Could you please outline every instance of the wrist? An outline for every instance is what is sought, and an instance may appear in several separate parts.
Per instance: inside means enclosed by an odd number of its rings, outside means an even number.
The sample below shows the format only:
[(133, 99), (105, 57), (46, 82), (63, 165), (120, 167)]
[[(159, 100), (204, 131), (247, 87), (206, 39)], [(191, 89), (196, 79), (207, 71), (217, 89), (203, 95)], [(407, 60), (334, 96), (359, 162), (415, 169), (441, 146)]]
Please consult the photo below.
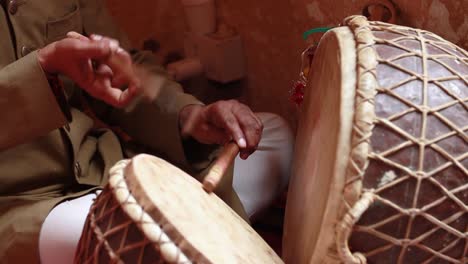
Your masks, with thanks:
[(202, 105), (195, 104), (191, 104), (186, 106), (185, 106), (180, 110), (179, 115), (179, 125), (182, 129), (183, 128), (189, 118), (194, 111), (198, 111), (197, 110), (202, 108), (204, 106)]
[(53, 73), (47, 73), (46, 71), (46, 77), (52, 92), (53, 93), (57, 103), (59, 106), (68, 122), (72, 122), (72, 116), (70, 110), (70, 109), (67, 98), (64, 92), (62, 83), (57, 74)]
[(37, 51), (37, 60), (43, 71), (48, 75), (53, 75), (58, 73), (50, 66), (50, 52), (48, 46), (47, 46), (43, 48), (42, 48)]
[(204, 106), (203, 105), (195, 104), (189, 104), (181, 109), (179, 113), (179, 127), (182, 133), (183, 138), (191, 136), (190, 135), (190, 133), (193, 128), (193, 124), (195, 119), (196, 112), (201, 110)]

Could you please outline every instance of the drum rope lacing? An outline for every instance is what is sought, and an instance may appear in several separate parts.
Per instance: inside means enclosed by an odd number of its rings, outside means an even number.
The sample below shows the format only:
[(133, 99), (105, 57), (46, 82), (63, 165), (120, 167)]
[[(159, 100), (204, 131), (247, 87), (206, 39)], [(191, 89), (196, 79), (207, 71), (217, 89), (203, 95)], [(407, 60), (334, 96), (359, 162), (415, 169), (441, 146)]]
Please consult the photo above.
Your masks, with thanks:
[[(355, 34), (358, 52), (358, 87), (356, 102), (355, 126), (353, 130), (352, 151), (348, 166), (347, 183), (344, 192), (344, 198), (347, 208), (342, 220), (337, 227), (337, 250), (344, 263), (366, 263), (366, 257), (382, 252), (396, 245), (401, 247), (398, 263), (402, 262), (407, 249), (412, 246), (433, 255), (426, 262), (440, 259), (453, 263), (466, 263), (468, 252), (468, 231), (466, 226), (464, 232), (450, 225), (468, 214), (468, 206), (456, 195), (461, 195), (468, 190), (468, 182), (450, 190), (435, 179), (435, 175), (452, 166), (461, 171), (462, 175), (468, 176), (468, 170), (462, 163), (468, 156), (468, 151), (455, 155), (446, 151), (436, 143), (455, 135), (461, 138), (461, 145), (468, 143), (468, 124), (462, 125), (444, 116), (439, 112), (451, 107), (458, 106), (468, 111), (468, 98), (463, 98), (453, 90), (448, 89), (442, 83), (449, 80), (459, 80), (468, 87), (468, 75), (458, 72), (443, 58), (451, 58), (468, 68), (468, 54), (463, 50), (433, 34), (422, 30), (412, 30), (413, 34), (406, 33), (409, 29), (379, 22), (369, 23), (364, 17), (356, 16), (345, 21)], [(443, 156), (448, 161), (429, 171), (425, 170), (423, 164), (425, 152), (419, 151), (419, 163), (417, 172), (392, 160), (386, 156), (412, 145), (418, 146), (424, 150), (428, 148)], [(376, 229), (402, 216), (408, 216), (412, 219), (419, 215), (434, 225), (432, 229), (414, 238), (409, 237), (412, 224), (411, 220), (404, 239), (397, 239)], [(363, 189), (362, 184), (369, 160), (377, 160), (405, 173), (406, 175), (390, 181), (375, 190)], [(385, 151), (378, 153), (370, 149), (370, 139), (372, 128), (376, 124), (384, 126), (403, 137), (407, 141)], [(411, 208), (406, 209), (381, 196), (381, 192), (409, 179), (415, 179), (417, 183)], [(347, 244), (353, 229), (368, 233), (389, 243), (366, 253), (351, 253)], [(378, 117), (374, 115), (374, 100), (376, 92), (387, 94), (409, 106), (407, 110), (386, 118)], [(395, 209), (398, 214), (369, 226), (355, 225), (366, 210), (375, 201)], [(376, 73), (377, 61), (414, 76), (390, 87), (380, 87), (377, 82)], [(395, 125), (392, 121), (412, 112), (420, 112), (422, 117), (421, 136), (414, 136)], [(394, 89), (413, 80), (423, 81), (423, 103), (419, 105), (397, 94)], [(429, 181), (432, 185), (437, 187), (443, 196), (419, 208), (417, 202), (422, 180)], [(420, 243), (436, 232), (443, 230), (456, 238), (438, 251)], [(453, 131), (430, 139), (426, 138), (429, 114), (436, 117)], [(375, 43), (386, 43), (407, 52), (390, 60), (380, 58), (371, 46)], [(453, 99), (435, 107), (430, 107), (428, 103), (428, 83), (434, 84)], [(446, 201), (454, 202), (461, 210), (441, 220), (426, 211), (436, 207)], [(416, 56), (421, 58), (423, 70), (422, 74), (409, 70), (393, 62), (405, 56)], [(429, 78), (427, 66), (429, 60), (438, 63), (447, 69), (452, 75), (439, 78)], [(381, 39), (372, 35), (372, 30), (384, 30), (398, 34), (402, 37), (395, 40)], [(419, 41), (422, 49), (418, 52), (401, 45), (397, 41), (405, 38)], [(465, 242), (464, 251), (459, 259), (448, 256), (447, 252), (458, 244)], [(446, 54), (427, 54), (426, 49), (427, 42)], [(355, 195), (360, 193), (361, 188), (363, 193), (359, 198)]]
[[(167, 236), (162, 227), (153, 220), (138, 203), (131, 193), (125, 181), (124, 170), (131, 161), (129, 160), (122, 160), (112, 167), (109, 174), (109, 185), (105, 188), (110, 188), (110, 191), (103, 191), (99, 196), (93, 205), (89, 215), (91, 228), (96, 235), (99, 241), (92, 254), (86, 251), (90, 249), (82, 249), (88, 245), (91, 239), (89, 233), (86, 238), (80, 241), (80, 249), (75, 262), (84, 263), (96, 263), (99, 259), (100, 249), (103, 245), (112, 261), (122, 263), (120, 256), (130, 250), (139, 249), (139, 256), (135, 263), (142, 263), (145, 248), (148, 244), (152, 244), (154, 248), (160, 255), (165, 263), (170, 263), (185, 264), (192, 263), (176, 244)], [(129, 219), (103, 231), (100, 227), (98, 223), (106, 218), (114, 218), (108, 216), (113, 214), (120, 208)], [(126, 244), (128, 231), (134, 224), (146, 236), (142, 241)], [(119, 248), (113, 248), (109, 245), (108, 238), (119, 232), (123, 232)], [(104, 204), (110, 203), (113, 199), (117, 200), (116, 205), (105, 210), (99, 209), (99, 207), (108, 207)], [(110, 220), (109, 225), (114, 224)]]
[[(362, 188), (362, 179), (369, 163), (369, 161), (366, 154), (370, 152), (370, 139), (372, 134), (374, 111), (374, 98), (376, 93), (375, 88), (377, 85), (376, 69), (377, 63), (375, 51), (372, 46), (374, 43), (367, 20), (361, 16), (357, 16), (349, 19), (344, 24), (349, 26), (355, 35), (357, 46), (357, 62), (358, 88), (356, 92), (356, 96), (355, 119), (353, 123), (351, 158), (349, 160), (347, 173), (348, 177), (346, 182), (346, 186), (344, 191), (345, 205), (349, 208), (347, 213), (337, 227), (337, 249), (340, 256), (346, 263), (366, 263), (366, 258), (360, 253), (351, 253), (348, 246), (348, 239), (354, 224), (371, 203), (370, 202), (362, 203), (356, 202), (357, 198), (354, 190)], [(372, 194), (367, 194), (362, 197), (372, 197)], [(355, 206), (351, 209), (349, 204), (355, 204)]]

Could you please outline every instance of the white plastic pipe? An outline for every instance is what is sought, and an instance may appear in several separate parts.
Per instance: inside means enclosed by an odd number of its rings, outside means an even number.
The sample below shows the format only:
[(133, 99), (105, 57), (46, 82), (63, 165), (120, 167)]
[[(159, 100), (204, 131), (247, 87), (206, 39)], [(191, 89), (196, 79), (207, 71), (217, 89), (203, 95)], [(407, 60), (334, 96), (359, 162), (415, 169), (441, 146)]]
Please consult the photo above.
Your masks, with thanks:
[(198, 58), (188, 58), (186, 59), (180, 60), (175, 62), (168, 65), (167, 66), (167, 71), (170, 76), (176, 81), (183, 81), (202, 74), (205, 71), (201, 62)]
[(181, 2), (184, 7), (184, 11), (186, 19), (190, 32), (196, 34), (203, 35), (212, 33), (216, 31), (216, 15), (215, 0), (181, 0)]

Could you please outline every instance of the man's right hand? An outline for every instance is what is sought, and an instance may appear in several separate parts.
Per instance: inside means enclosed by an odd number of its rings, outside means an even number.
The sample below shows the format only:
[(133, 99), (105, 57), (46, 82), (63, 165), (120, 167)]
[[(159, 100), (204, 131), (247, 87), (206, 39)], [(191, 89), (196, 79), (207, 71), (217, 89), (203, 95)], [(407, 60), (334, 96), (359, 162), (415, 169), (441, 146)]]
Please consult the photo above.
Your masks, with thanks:
[[(89, 39), (85, 39), (67, 38), (50, 44), (46, 46), (38, 51), (38, 60), (43, 70), (48, 73), (53, 74), (63, 74), (75, 81), (78, 85), (92, 96), (116, 107), (125, 107), (134, 98), (138, 91), (139, 81), (137, 77), (121, 72), (123, 68), (132, 68), (132, 62), (129, 54), (121, 48), (119, 46), (117, 41), (107, 38), (95, 38)], [(121, 65), (118, 68), (111, 64), (106, 64), (112, 56), (118, 56), (124, 60), (118, 60), (128, 65)], [(127, 85), (127, 89), (123, 91), (120, 88)]]

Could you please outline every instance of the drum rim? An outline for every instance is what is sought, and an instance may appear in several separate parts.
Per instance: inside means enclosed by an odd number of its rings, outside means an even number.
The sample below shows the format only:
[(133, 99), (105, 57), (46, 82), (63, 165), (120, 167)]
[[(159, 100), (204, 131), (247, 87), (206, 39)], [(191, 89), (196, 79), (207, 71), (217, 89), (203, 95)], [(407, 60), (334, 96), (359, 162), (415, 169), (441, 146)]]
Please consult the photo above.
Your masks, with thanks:
[(121, 160), (109, 170), (109, 185), (115, 198), (121, 205), (123, 210), (145, 236), (148, 239), (152, 242), (156, 250), (160, 252), (165, 261), (172, 263), (191, 263), (189, 259), (172, 239), (168, 236), (164, 230), (142, 207), (131, 193), (124, 174), (131, 166), (133, 160), (125, 160)]
[(340, 259), (347, 263), (359, 263), (366, 262), (366, 258), (360, 253), (351, 253), (348, 244), (349, 236), (354, 225), (359, 219), (361, 215), (372, 201), (373, 197), (371, 193), (363, 192), (363, 178), (369, 164), (369, 155), (371, 151), (371, 138), (375, 124), (375, 97), (379, 84), (377, 78), (378, 55), (374, 47), (375, 42), (373, 34), (370, 28), (370, 24), (366, 17), (362, 16), (351, 16), (344, 19), (344, 23), (352, 30), (357, 42), (357, 62), (358, 68), (356, 73), (358, 80), (356, 88), (354, 123), (352, 137), (352, 147), (348, 162), (348, 166), (345, 177), (346, 185), (343, 190), (343, 195), (347, 206), (342, 208), (339, 213), (338, 222), (336, 228), (336, 248)]
[[(201, 194), (209, 199), (210, 203), (219, 204), (224, 216), (232, 216), (232, 220), (231, 225), (240, 226), (245, 230), (245, 235), (252, 239), (256, 239), (258, 249), (263, 248), (262, 259), (268, 258), (271, 263), (282, 263), (280, 259), (274, 251), (247, 222), (243, 219), (231, 208), (217, 196), (213, 193), (207, 193), (202, 187), (201, 183), (189, 175), (179, 168), (164, 160), (155, 156), (144, 154), (140, 154), (131, 159), (131, 163), (123, 169), (125, 172), (120, 171), (126, 179), (130, 191), (141, 190), (132, 195), (138, 203), (145, 211), (155, 224), (163, 228), (165, 233), (175, 245), (179, 251), (185, 255), (187, 262), (182, 261), (176, 263), (189, 263), (193, 262), (200, 263), (217, 263), (218, 261), (214, 257), (212, 251), (207, 251), (192, 239), (190, 235), (179, 227), (180, 222), (175, 221), (171, 221), (173, 215), (161, 208), (157, 198), (158, 196), (150, 195), (150, 178), (146, 177), (138, 177), (143, 174), (143, 169), (151, 167), (140, 166), (143, 161), (170, 169), (173, 173), (177, 172), (186, 177), (177, 177), (192, 187), (196, 186), (200, 187), (195, 192)], [(168, 263), (175, 263), (172, 259)], [(142, 175), (151, 175), (149, 172)], [(254, 258), (252, 263), (256, 263)], [(234, 256), (239, 254), (233, 253)], [(262, 243), (261, 246), (257, 243)]]
[[(374, 109), (374, 98), (378, 84), (376, 76), (377, 54), (373, 47), (374, 41), (372, 34), (368, 29), (369, 23), (364, 16), (351, 16), (344, 20), (344, 27), (349, 29), (356, 44), (353, 50), (356, 55), (354, 62), (356, 66), (354, 88), (355, 92), (353, 114), (352, 129), (350, 137), (350, 145), (349, 152), (341, 153), (344, 142), (338, 142), (335, 150), (336, 154), (335, 161), (329, 166), (333, 166), (334, 175), (330, 181), (329, 190), (336, 189), (336, 193), (329, 191), (325, 201), (327, 205), (321, 218), (321, 228), (312, 254), (309, 260), (311, 263), (333, 261), (340, 259), (353, 263), (356, 257), (349, 251), (347, 237), (343, 235), (349, 230), (351, 221), (346, 217), (351, 206), (355, 205), (361, 195), (362, 187), (362, 178), (369, 163), (368, 156), (370, 152), (370, 140), (374, 126), (373, 121), (375, 116)], [(338, 167), (343, 160), (347, 164), (343, 173)], [(343, 138), (343, 133), (348, 133), (340, 128), (337, 135), (338, 139)], [(330, 30), (330, 33), (335, 32), (340, 28)], [(343, 106), (343, 97), (339, 99)], [(344, 87), (342, 83), (341, 88), (342, 93)]]
[[(335, 154), (335, 160), (329, 164), (333, 173), (337, 177), (331, 177), (329, 186), (320, 188), (328, 188), (328, 194), (324, 195), (323, 203), (325, 204), (320, 224), (319, 230), (317, 234), (314, 249), (307, 249), (312, 251), (307, 259), (299, 259), (313, 263), (322, 263), (327, 257), (327, 251), (329, 247), (335, 247), (334, 237), (328, 234), (334, 234), (334, 226), (336, 222), (342, 216), (338, 213), (344, 210), (341, 200), (342, 193), (345, 185), (349, 159), (351, 154), (351, 148), (349, 143), (352, 139), (351, 127), (355, 116), (354, 110), (356, 87), (358, 82), (355, 68), (357, 62), (354, 35), (351, 29), (347, 27), (340, 27), (331, 30), (324, 35), (323, 39), (333, 36), (341, 47), (340, 51), (341, 67), (341, 80), (339, 89), (340, 99), (337, 100), (340, 104), (339, 114), (337, 122), (340, 122), (338, 129), (335, 136), (337, 141), (333, 150)], [(283, 239), (283, 257), (287, 258), (287, 244), (292, 240), (288, 237), (288, 223), (290, 218), (289, 214), (292, 209), (288, 204), (292, 200), (288, 198), (296, 195), (289, 191), (286, 209), (285, 232)], [(296, 163), (293, 167), (293, 178), (295, 175)], [(309, 87), (307, 92), (314, 88)], [(349, 42), (345, 46), (343, 42)], [(291, 246), (289, 250), (295, 250)]]

